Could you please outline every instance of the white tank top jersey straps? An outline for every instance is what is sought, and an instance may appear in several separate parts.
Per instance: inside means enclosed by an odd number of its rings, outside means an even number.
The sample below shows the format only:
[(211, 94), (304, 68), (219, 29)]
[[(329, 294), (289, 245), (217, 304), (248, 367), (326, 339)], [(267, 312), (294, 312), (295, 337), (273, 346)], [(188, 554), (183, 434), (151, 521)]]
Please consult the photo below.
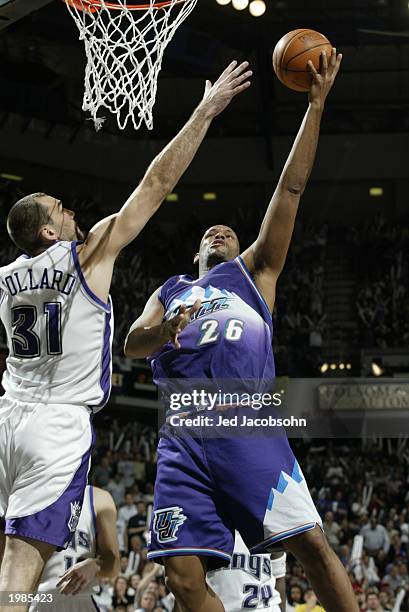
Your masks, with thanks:
[(96, 545), (97, 529), (93, 498), (93, 486), (86, 486), (83, 504), (78, 524), (71, 541), (67, 549), (53, 554), (46, 564), (40, 579), (37, 595), (50, 594), (48, 601), (45, 597), (43, 602), (33, 603), (29, 612), (45, 611), (52, 612), (76, 612), (84, 610), (94, 610), (98, 609), (92, 599), (94, 584), (89, 585), (86, 590), (75, 596), (67, 595), (60, 595), (56, 585), (63, 574), (75, 564), (88, 558), (95, 558), (97, 554)]
[(278, 559), (272, 561), (269, 554), (251, 555), (240, 534), (236, 531), (234, 552), (229, 566), (225, 568), (221, 568), (207, 573), (207, 582), (220, 598), (227, 612), (242, 612), (247, 609), (258, 610), (264, 610), (264, 612), (280, 612), (281, 597), (276, 588), (276, 579), (285, 576), (286, 570), (286, 555), (284, 554)]
[(77, 242), (57, 242), (44, 252), (34, 258), (24, 254), (8, 265), (0, 268), (0, 317), (6, 329), (9, 352), (6, 371), (2, 383), (8, 397), (24, 402), (87, 405), (96, 413), (107, 402), (111, 388), (113, 317), (111, 298), (105, 304), (88, 287), (78, 259)]

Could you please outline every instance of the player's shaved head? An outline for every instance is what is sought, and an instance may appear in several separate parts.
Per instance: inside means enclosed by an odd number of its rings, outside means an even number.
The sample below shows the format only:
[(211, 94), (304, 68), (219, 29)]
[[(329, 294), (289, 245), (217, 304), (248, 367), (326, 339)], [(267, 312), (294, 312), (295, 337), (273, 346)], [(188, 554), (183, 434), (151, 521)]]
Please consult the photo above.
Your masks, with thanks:
[(233, 229), (226, 225), (218, 224), (207, 229), (204, 234), (201, 240), (199, 250), (195, 257), (194, 262), (199, 262), (199, 270), (201, 276), (208, 270), (220, 263), (231, 260), (238, 256), (240, 252), (240, 246), (237, 235)]
[(49, 210), (38, 199), (47, 195), (43, 193), (38, 192), (25, 196), (14, 204), (9, 212), (7, 219), (7, 229), (10, 237), (17, 247), (31, 255), (35, 254), (41, 247), (42, 242), (39, 233), (41, 227), (50, 222)]

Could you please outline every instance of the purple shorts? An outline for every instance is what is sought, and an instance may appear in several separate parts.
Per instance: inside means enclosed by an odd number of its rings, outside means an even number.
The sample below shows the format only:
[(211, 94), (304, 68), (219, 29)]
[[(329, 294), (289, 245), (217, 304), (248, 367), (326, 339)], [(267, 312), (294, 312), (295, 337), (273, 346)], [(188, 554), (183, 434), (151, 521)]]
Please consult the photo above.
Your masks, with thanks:
[(165, 556), (194, 555), (210, 557), (209, 569), (229, 562), (234, 548), (234, 529), (239, 531), (247, 547), (255, 554), (265, 552), (282, 540), (321, 525), (321, 520), (312, 500), (304, 477), (285, 435), (270, 437), (245, 437), (211, 438), (195, 433), (195, 437), (178, 435), (177, 429), (166, 425), (163, 430), (158, 448), (158, 460), (153, 513), (151, 522), (148, 558), (160, 562)]

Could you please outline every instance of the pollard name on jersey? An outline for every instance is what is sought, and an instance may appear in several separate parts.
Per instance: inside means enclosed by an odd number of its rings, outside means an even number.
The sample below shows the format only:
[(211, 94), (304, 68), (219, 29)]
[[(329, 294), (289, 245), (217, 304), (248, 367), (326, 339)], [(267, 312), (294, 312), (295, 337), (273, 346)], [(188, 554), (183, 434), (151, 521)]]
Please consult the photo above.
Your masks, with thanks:
[(7, 266), (0, 268), (0, 316), (6, 330), (9, 350), (6, 372), (3, 377), (3, 386), (8, 396), (21, 401), (88, 405), (95, 411), (105, 404), (110, 394), (112, 366), (111, 352), (113, 321), (111, 300), (104, 304), (88, 287), (78, 259), (76, 242), (58, 242), (36, 257), (23, 255)]

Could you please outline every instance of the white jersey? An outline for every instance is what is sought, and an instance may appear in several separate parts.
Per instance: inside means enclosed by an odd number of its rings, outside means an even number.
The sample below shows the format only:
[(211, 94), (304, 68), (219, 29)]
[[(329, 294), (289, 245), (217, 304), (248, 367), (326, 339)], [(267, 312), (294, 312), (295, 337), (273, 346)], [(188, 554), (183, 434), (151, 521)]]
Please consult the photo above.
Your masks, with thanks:
[[(47, 594), (52, 595), (52, 603), (47, 603), (46, 597), (43, 606), (36, 604), (31, 605), (30, 612), (45, 610), (66, 610), (68, 605), (71, 609), (76, 611), (84, 609), (97, 609), (90, 598), (94, 593), (92, 584), (76, 596), (68, 596), (60, 595), (56, 585), (63, 574), (75, 564), (88, 558), (95, 558), (97, 553), (96, 548), (96, 519), (93, 501), (93, 490), (92, 486), (86, 486), (83, 504), (77, 527), (66, 550), (53, 553), (45, 566), (41, 576), (37, 594)], [(47, 600), (51, 602), (51, 597)]]
[(58, 242), (36, 257), (23, 255), (7, 266), (0, 268), (0, 317), (6, 329), (9, 355), (2, 383), (7, 395), (23, 402), (56, 403), (87, 405), (96, 411), (104, 405), (108, 399), (111, 387), (113, 314), (110, 297), (107, 305), (94, 295), (87, 285), (79, 263), (75, 242)]
[(285, 575), (285, 555), (276, 560), (272, 561), (269, 554), (251, 555), (238, 532), (236, 532), (234, 552), (229, 567), (207, 572), (207, 582), (220, 598), (227, 612), (241, 612), (246, 609), (261, 610), (268, 612), (279, 612), (280, 608), (281, 598), (275, 587), (276, 579)]

